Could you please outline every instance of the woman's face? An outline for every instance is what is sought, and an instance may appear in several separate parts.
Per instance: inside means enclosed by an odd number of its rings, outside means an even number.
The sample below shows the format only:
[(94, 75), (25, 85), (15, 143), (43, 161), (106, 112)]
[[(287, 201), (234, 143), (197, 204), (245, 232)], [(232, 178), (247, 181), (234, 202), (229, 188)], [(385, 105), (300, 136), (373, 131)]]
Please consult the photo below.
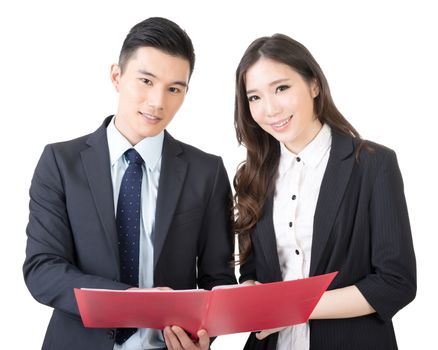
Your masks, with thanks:
[(259, 126), (280, 142), (284, 143), (289, 150), (295, 153), (299, 153), (317, 134), (321, 127), (321, 123), (316, 117), (314, 110), (314, 99), (319, 93), (319, 88), (316, 81), (306, 82), (300, 74), (287, 65), (267, 58), (260, 58), (254, 65), (249, 68), (246, 74), (246, 92), (252, 117)]

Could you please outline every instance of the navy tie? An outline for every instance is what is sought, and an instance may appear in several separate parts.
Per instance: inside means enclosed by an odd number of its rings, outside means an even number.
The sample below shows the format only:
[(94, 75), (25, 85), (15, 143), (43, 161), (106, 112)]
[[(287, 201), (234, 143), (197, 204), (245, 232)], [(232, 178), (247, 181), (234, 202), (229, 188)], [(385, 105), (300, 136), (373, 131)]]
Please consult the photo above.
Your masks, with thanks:
[[(134, 287), (139, 287), (139, 264), (140, 224), (141, 202), (142, 166), (144, 162), (142, 158), (135, 149), (132, 148), (123, 153), (129, 162), (128, 168), (126, 170), (121, 183), (117, 207), (116, 220), (118, 232), (118, 240), (120, 263), (120, 278), (121, 282), (126, 283)], [(138, 330), (135, 328), (121, 328), (117, 330), (116, 339), (116, 344), (122, 344), (132, 335)]]

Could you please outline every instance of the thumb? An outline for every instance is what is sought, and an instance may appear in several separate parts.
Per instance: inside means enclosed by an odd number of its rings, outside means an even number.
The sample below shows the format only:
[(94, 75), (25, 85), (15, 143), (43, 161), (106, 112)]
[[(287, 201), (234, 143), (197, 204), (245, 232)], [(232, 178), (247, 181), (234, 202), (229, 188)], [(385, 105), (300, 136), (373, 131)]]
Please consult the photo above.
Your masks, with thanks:
[(197, 333), (198, 339), (199, 337), (199, 344), (201, 349), (208, 349), (210, 343), (210, 339), (206, 331), (204, 330), (199, 330)]
[(256, 337), (258, 340), (262, 340), (267, 337), (267, 336), (271, 334), (270, 333), (269, 331), (263, 330), (265, 331), (261, 331), (257, 333), (256, 332)]

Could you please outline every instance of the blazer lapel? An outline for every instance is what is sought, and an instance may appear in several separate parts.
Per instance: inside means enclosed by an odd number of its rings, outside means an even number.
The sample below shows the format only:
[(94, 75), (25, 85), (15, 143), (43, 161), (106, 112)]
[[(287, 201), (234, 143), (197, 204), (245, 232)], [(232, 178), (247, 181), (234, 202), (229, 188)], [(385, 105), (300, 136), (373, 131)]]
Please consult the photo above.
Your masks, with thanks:
[(273, 281), (282, 281), (282, 275), (277, 251), (276, 240), (275, 232), (273, 222), (273, 198), (274, 194), (272, 192), (268, 197), (265, 204), (264, 213), (261, 219), (257, 224), (256, 229), (257, 234), (256, 237), (259, 241), (264, 255), (270, 270), (273, 274)]
[(159, 258), (166, 239), (184, 182), (187, 170), (187, 162), (178, 156), (184, 152), (180, 145), (166, 131), (163, 146), (161, 171), (160, 176), (156, 208), (155, 223), (155, 227), (152, 235), (152, 239), (154, 247), (154, 269)]
[(109, 158), (109, 153), (106, 132), (106, 128), (112, 117), (108, 117), (97, 131), (90, 135), (87, 143), (90, 147), (81, 152), (81, 156), (86, 175), (88, 180), (92, 196), (97, 210), (100, 221), (102, 225), (109, 244), (110, 250), (116, 264), (116, 270), (119, 271), (119, 255), (117, 245), (117, 230), (115, 222), (113, 191), (112, 187)]
[(353, 142), (352, 137), (341, 134), (332, 129), (332, 141), (331, 152), (325, 173), (322, 182), (316, 208), (314, 219), (314, 226), (311, 257), (311, 262), (309, 275), (313, 276), (316, 272), (319, 262), (321, 259), (326, 245), (347, 185), (350, 177), (355, 160)]

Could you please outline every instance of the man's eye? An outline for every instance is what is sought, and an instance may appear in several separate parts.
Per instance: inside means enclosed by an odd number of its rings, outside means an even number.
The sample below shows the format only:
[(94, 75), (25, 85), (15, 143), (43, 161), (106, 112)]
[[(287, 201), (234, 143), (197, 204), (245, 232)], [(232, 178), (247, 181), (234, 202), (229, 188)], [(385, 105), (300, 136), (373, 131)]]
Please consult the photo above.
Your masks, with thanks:
[(181, 90), (178, 88), (174, 87), (170, 87), (169, 90), (171, 93), (179, 93)]

